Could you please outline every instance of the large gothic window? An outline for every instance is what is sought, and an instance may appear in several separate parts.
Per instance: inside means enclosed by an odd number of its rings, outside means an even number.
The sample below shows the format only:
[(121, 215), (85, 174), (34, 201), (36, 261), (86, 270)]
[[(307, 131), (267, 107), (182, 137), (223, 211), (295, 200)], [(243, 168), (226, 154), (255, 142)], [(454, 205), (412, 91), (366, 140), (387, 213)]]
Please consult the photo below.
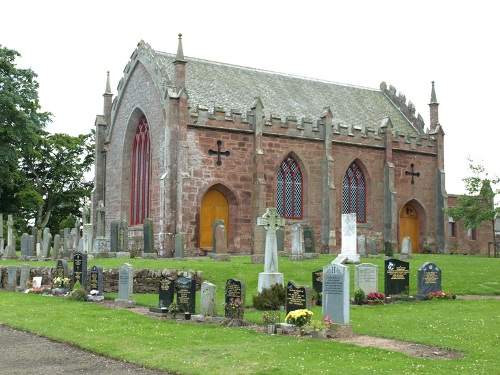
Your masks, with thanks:
[(303, 184), (301, 171), (296, 161), (289, 155), (282, 163), (277, 175), (277, 180), (276, 203), (277, 213), (282, 217), (290, 219), (302, 219), (302, 188)]
[(144, 115), (139, 121), (137, 127), (133, 145), (131, 169), (132, 173), (131, 180), (132, 187), (131, 192), (131, 225), (142, 224), (144, 219), (149, 216), (149, 202), (150, 198), (149, 194), (150, 172), (150, 139), (149, 126)]
[(343, 214), (352, 213), (356, 213), (357, 221), (362, 223), (366, 222), (366, 182), (363, 173), (356, 163), (352, 163), (345, 174), (343, 181), (343, 188), (342, 192), (343, 198)]

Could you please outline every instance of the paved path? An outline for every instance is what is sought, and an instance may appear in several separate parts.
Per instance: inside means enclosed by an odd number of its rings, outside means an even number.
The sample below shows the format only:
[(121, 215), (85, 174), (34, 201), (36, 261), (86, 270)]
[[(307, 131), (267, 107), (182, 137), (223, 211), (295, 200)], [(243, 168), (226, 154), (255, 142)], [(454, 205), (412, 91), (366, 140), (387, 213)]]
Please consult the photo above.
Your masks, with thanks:
[(46, 338), (14, 329), (0, 324), (0, 374), (5, 375), (66, 375), (70, 374), (109, 375), (135, 374), (140, 375), (169, 375), (164, 372), (145, 369), (135, 365), (128, 364), (82, 350), (70, 345), (52, 341)]

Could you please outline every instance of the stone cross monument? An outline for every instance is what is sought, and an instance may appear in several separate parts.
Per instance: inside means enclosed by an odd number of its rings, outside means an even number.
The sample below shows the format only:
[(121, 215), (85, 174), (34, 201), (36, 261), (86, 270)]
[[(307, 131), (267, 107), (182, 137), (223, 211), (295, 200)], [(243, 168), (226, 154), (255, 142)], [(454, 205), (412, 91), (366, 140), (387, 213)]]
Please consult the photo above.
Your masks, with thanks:
[(276, 284), (284, 285), (284, 278), (282, 273), (278, 273), (278, 263), (277, 242), (276, 231), (279, 227), (283, 227), (285, 224), (284, 219), (279, 216), (276, 211), (276, 208), (267, 208), (266, 212), (263, 216), (258, 218), (257, 225), (264, 227), (266, 232), (264, 272), (259, 273), (258, 286), (258, 292), (261, 292), (265, 288), (270, 288)]

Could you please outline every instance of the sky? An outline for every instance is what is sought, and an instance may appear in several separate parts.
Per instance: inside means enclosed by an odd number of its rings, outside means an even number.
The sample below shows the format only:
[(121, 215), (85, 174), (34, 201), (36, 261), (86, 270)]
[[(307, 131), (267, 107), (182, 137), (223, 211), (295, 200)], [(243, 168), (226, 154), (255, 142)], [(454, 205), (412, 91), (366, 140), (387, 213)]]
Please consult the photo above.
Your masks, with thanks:
[(113, 95), (131, 54), (142, 39), (158, 51), (176, 53), (179, 33), (183, 33), (184, 56), (198, 58), (335, 82), (378, 89), (382, 81), (393, 86), (415, 105), (428, 127), (431, 82), (435, 81), (440, 123), (445, 133), (445, 155), (446, 189), (449, 194), (466, 193), (462, 179), (470, 175), (468, 158), (484, 166), (490, 177), (500, 176), (499, 143), (498, 89), (500, 85), (498, 39), (500, 28), (495, 2), (483, 0), (473, 2), (460, 0), (380, 1), (366, 0), (311, 0), (295, 5), (289, 1), (274, 0), (228, 1), (224, 0), (154, 1), (107, 0), (103, 1), (16, 0), (3, 3), (0, 10), (0, 45), (17, 51), (23, 56), (16, 60), (18, 68), (30, 68), (37, 73), (42, 110), (53, 113), (53, 121), (46, 129), (52, 133), (60, 132), (76, 135), (89, 132), (94, 126), (95, 116), (103, 113), (103, 96), (109, 70)]

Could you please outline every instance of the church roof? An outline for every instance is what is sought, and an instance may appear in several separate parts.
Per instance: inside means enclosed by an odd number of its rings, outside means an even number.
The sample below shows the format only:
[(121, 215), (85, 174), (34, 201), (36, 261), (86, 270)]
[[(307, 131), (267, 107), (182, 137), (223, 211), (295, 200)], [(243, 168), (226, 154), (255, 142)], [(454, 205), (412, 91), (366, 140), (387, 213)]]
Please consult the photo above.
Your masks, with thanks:
[[(419, 134), (417, 130), (390, 99), (381, 90), (336, 83), (323, 80), (301, 77), (200, 59), (185, 56), (186, 66), (186, 89), (189, 96), (189, 104), (193, 108), (199, 105), (211, 108), (218, 106), (228, 112), (232, 109), (249, 110), (256, 97), (260, 97), (267, 119), (272, 115), (283, 119), (287, 116), (295, 116), (299, 122), (304, 118), (319, 119), (324, 112), (325, 107), (330, 107), (335, 123), (378, 129), (384, 118), (389, 117), (395, 129), (404, 134)], [(156, 51), (157, 55), (164, 63), (167, 68), (170, 80), (173, 76), (173, 62), (177, 59), (175, 54)]]

